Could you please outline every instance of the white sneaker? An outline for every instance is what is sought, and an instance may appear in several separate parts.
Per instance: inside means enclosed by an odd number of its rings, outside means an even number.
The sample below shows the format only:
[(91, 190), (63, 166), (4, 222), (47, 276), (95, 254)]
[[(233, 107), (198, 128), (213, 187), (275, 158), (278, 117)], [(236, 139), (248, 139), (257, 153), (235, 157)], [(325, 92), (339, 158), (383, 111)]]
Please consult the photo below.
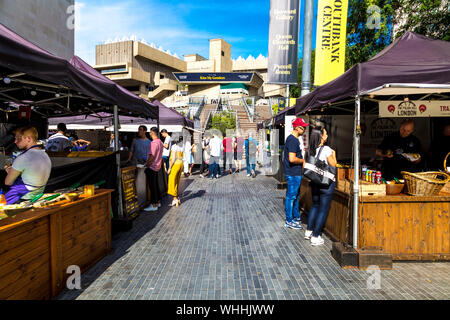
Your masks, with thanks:
[(147, 207), (142, 210), (149, 212), (153, 211), (157, 211), (158, 209), (158, 207), (153, 207), (153, 205), (151, 205)]
[(251, 175), (252, 174), (247, 174), (247, 177), (250, 177)]
[(316, 246), (324, 244), (324, 241), (322, 237), (320, 236), (316, 237), (312, 236), (311, 239), (311, 245)]
[(157, 206), (159, 209), (161, 207), (161, 203), (158, 203)]
[(311, 239), (311, 236), (313, 231), (305, 230), (305, 234), (304, 239), (309, 240)]

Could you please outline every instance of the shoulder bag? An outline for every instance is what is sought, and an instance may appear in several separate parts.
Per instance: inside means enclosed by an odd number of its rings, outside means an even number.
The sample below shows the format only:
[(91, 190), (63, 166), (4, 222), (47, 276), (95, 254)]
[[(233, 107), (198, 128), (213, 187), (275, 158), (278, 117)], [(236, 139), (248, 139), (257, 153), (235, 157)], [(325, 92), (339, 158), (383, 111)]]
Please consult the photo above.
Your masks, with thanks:
[(336, 167), (330, 166), (326, 160), (324, 161), (320, 160), (319, 158), (323, 148), (323, 145), (319, 150), (319, 151), (316, 157), (312, 156), (311, 155), (307, 157), (306, 162), (304, 168), (304, 176), (311, 180), (311, 182), (326, 188), (330, 186), (335, 180), (336, 172)]

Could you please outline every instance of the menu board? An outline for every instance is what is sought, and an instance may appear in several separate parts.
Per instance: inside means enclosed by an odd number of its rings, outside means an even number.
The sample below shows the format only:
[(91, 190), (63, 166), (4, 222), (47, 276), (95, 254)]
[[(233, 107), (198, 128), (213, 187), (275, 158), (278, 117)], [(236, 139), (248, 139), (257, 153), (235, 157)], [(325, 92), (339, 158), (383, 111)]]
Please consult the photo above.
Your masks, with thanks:
[(130, 167), (122, 169), (122, 178), (123, 198), (124, 214), (129, 217), (133, 217), (136, 216), (139, 209), (138, 198), (136, 190), (136, 167)]

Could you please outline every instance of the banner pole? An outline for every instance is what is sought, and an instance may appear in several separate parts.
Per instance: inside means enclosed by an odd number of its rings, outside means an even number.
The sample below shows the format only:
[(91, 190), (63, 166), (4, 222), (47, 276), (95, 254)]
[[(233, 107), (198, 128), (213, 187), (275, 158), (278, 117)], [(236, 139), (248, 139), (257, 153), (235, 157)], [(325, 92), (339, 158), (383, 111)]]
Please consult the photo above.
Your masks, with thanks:
[(311, 53), (312, 39), (313, 17), (313, 0), (305, 0), (305, 14), (304, 25), (303, 48), (302, 67), (301, 90), (301, 97), (309, 93), (311, 86), (310, 82), (311, 76)]
[(360, 135), (360, 96), (356, 96), (355, 102), (355, 106), (356, 112), (354, 124), (354, 168), (353, 199), (353, 248), (357, 249), (358, 233), (358, 220), (359, 191), (359, 179), (360, 165), (359, 167), (360, 155), (359, 143)]
[(118, 216), (123, 219), (123, 210), (122, 193), (121, 176), (120, 159), (119, 136), (119, 127), (118, 110), (118, 106), (114, 104), (114, 150), (116, 154), (117, 170), (117, 186), (118, 208)]

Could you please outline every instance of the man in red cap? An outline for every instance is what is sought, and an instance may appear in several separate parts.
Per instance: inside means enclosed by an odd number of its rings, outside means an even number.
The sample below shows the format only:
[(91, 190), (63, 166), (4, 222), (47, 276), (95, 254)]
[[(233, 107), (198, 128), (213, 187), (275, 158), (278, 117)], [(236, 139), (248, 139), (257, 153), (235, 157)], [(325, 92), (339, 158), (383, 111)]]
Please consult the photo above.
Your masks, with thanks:
[(308, 125), (302, 118), (297, 118), (292, 123), (293, 129), (292, 133), (287, 137), (283, 153), (283, 167), (286, 178), (287, 184), (285, 207), (285, 217), (286, 215), (285, 227), (296, 229), (302, 229), (300, 222), (299, 204), (300, 192), (300, 187), (302, 178), (304, 161), (302, 152), (298, 138), (303, 135)]

